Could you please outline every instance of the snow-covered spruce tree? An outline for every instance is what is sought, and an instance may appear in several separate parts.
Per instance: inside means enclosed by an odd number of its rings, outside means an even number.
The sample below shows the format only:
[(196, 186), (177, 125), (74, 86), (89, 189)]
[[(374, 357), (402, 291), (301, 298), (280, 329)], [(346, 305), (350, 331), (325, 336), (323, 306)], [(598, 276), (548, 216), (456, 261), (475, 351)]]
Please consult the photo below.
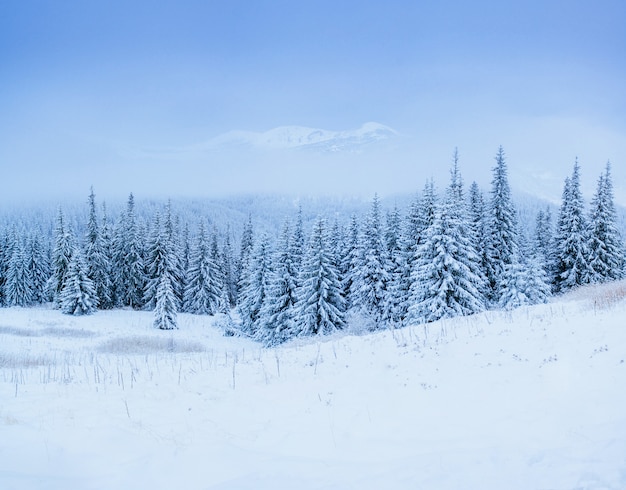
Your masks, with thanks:
[(66, 314), (73, 315), (85, 315), (94, 313), (97, 309), (98, 304), (98, 300), (93, 282), (88, 275), (88, 268), (81, 248), (76, 245), (73, 249), (64, 285), (60, 295), (60, 301), (61, 311)]
[(149, 276), (149, 251), (148, 249), (152, 232), (150, 223), (143, 219), (137, 221), (137, 250), (140, 261), (141, 269), (141, 274), (139, 275), (141, 288), (141, 295), (140, 300), (136, 307), (137, 308), (144, 308), (143, 299)]
[(174, 217), (172, 211), (171, 200), (168, 199), (165, 210), (163, 225), (166, 240), (169, 245), (172, 280), (173, 287), (176, 295), (178, 305), (182, 305), (184, 294), (184, 281), (185, 272), (182, 267), (181, 258), (183, 254), (180, 238), (180, 231), (179, 216)]
[(33, 303), (40, 304), (49, 301), (49, 295), (47, 290), (47, 286), (51, 273), (49, 257), (43, 244), (43, 238), (40, 230), (36, 230), (31, 236), (28, 243), (28, 268), (31, 279), (33, 298)]
[(547, 270), (547, 266), (542, 257), (535, 251), (530, 251), (525, 256), (526, 295), (529, 299), (531, 304), (539, 304), (546, 303), (551, 296), (551, 281)]
[(224, 270), (222, 266), (224, 261), (219, 249), (218, 238), (218, 231), (215, 225), (213, 228), (210, 241), (210, 256), (215, 267), (214, 272), (215, 281), (219, 292), (219, 297), (217, 311), (219, 313), (230, 315), (230, 307), (229, 294), (226, 285)]
[(502, 278), (502, 289), (498, 307), (509, 310), (519, 306), (546, 303), (551, 294), (550, 283), (541, 253), (535, 246), (532, 251), (526, 244), (523, 235), (520, 235), (520, 252), (514, 262), (506, 266)]
[(490, 290), (490, 299), (495, 303), (499, 303), (502, 286), (501, 281), (506, 266), (519, 260), (518, 229), (516, 213), (511, 197), (508, 179), (508, 171), (503, 149), (501, 145), (495, 158), (496, 162), (493, 172), (491, 199), (489, 206), (487, 231), (488, 237), (487, 248), (488, 263), (486, 272)]
[[(487, 218), (483, 194), (475, 181), (470, 187), (469, 198), (469, 211), (470, 227), (473, 234), (472, 240), (475, 245), (477, 253), (480, 259), (480, 267), (486, 278), (489, 260), (488, 253)], [(488, 296), (488, 290), (484, 292)]]
[(237, 304), (241, 303), (243, 298), (244, 292), (247, 288), (249, 281), (248, 273), (250, 272), (250, 264), (254, 247), (254, 234), (251, 216), (249, 216), (247, 223), (244, 224), (241, 240), (239, 258), (236, 265), (235, 272), (235, 276), (237, 287)]
[(231, 241), (230, 228), (227, 227), (221, 256), (222, 258), (222, 269), (224, 276), (224, 286), (226, 290), (228, 299), (228, 304), (229, 308), (233, 308), (236, 304), (237, 296), (237, 285), (235, 279), (235, 263)]
[(85, 259), (87, 264), (88, 274), (94, 285), (99, 305), (111, 305), (111, 285), (109, 257), (107, 255), (101, 234), (96, 211), (95, 196), (92, 186), (88, 200), (89, 214), (85, 239)]
[(241, 319), (241, 329), (243, 333), (251, 337), (255, 337), (259, 324), (262, 307), (268, 291), (272, 265), (269, 241), (268, 236), (262, 236), (254, 251), (253, 256), (248, 263), (248, 269), (242, 273), (247, 279), (245, 285), (245, 289), (241, 290), (240, 301), (238, 307)]
[(545, 211), (543, 210), (538, 211), (536, 218), (535, 231), (535, 236), (534, 240), (537, 253), (536, 259), (540, 260), (543, 264), (543, 268), (548, 271), (551, 263), (553, 262), (553, 252), (552, 248), (553, 240), (553, 235), (552, 214), (549, 207), (546, 207)]
[(335, 219), (329, 235), (329, 242), (331, 253), (333, 263), (337, 269), (340, 282), (343, 280), (340, 272), (339, 265), (343, 259), (345, 248), (344, 231), (342, 227), (339, 223), (338, 219)]
[(305, 247), (306, 241), (303, 226), (303, 219), (302, 206), (299, 205), (294, 227), (293, 234), (290, 240), (290, 255), (294, 271), (298, 273), (301, 267), (305, 251)]
[(425, 242), (427, 229), (434, 223), (438, 198), (434, 182), (432, 178), (425, 183), (421, 197), (417, 196), (411, 205), (401, 235), (402, 251), (404, 257), (400, 288), (394, 292), (399, 296), (397, 301), (400, 306), (400, 315), (403, 324), (406, 324), (408, 310), (411, 304), (410, 300), (411, 290), (414, 280), (414, 271), (416, 267), (419, 247)]
[(143, 306), (148, 310), (153, 310), (156, 306), (156, 298), (158, 289), (161, 281), (160, 280), (166, 266), (166, 254), (169, 253), (167, 241), (161, 221), (161, 214), (157, 211), (153, 219), (150, 235), (146, 249), (145, 272), (146, 284), (142, 301)]
[(359, 225), (357, 216), (352, 214), (349, 227), (346, 238), (345, 249), (342, 262), (339, 265), (339, 277), (341, 277), (341, 281), (342, 295), (345, 301), (346, 309), (353, 307), (355, 292), (355, 283), (354, 283), (356, 272), (359, 262), (359, 235), (360, 237)]
[(131, 192), (128, 199), (126, 210), (121, 216), (116, 228), (113, 244), (114, 258), (114, 279), (116, 298), (118, 306), (129, 306), (133, 308), (141, 308), (143, 304), (143, 296), (145, 281), (144, 261), (142, 255), (141, 235), (139, 232), (135, 212), (134, 196)]
[(363, 230), (360, 242), (359, 263), (355, 272), (354, 283), (354, 306), (369, 317), (374, 323), (376, 327), (381, 327), (384, 320), (384, 311), (388, 285), (390, 280), (386, 258), (385, 246), (383, 240), (382, 226), (379, 200), (377, 194), (375, 196)]
[(181, 275), (179, 253), (173, 227), (169, 202), (163, 216), (157, 213), (154, 219), (150, 238), (146, 253), (146, 274), (147, 280), (143, 298), (143, 302), (146, 309), (154, 309), (156, 305), (158, 290), (161, 285), (161, 277), (166, 273), (175, 295), (175, 304), (178, 309), (181, 302), (178, 291)]
[(260, 312), (259, 326), (255, 337), (267, 346), (277, 345), (289, 339), (293, 334), (294, 309), (296, 302), (296, 273), (293, 266), (291, 251), (289, 223), (285, 222), (283, 229), (274, 257), (272, 270), (270, 275), (267, 293)]
[(17, 231), (15, 226), (9, 227), (7, 226), (3, 231), (3, 233), (0, 237), (0, 257), (1, 261), (0, 266), (0, 298), (2, 298), (2, 305), (6, 307), (5, 289), (6, 281), (10, 262), (13, 255), (13, 252), (16, 245), (16, 239)]
[[(114, 307), (116, 303), (113, 269), (113, 240), (111, 228), (108, 218), (106, 204), (102, 202), (102, 212), (101, 225), (99, 230), (100, 246), (103, 259), (100, 266), (103, 268), (102, 274), (103, 284), (103, 291), (97, 291), (99, 300), (99, 308), (104, 309), (110, 309)], [(104, 291), (108, 292), (105, 295)]]
[(345, 322), (344, 318), (345, 314), (344, 300), (341, 294), (341, 285), (338, 280), (336, 268), (333, 264), (324, 219), (318, 219), (311, 234), (309, 246), (302, 265), (295, 309), (294, 334), (298, 336), (319, 335), (328, 334), (340, 329), (344, 328)]
[(10, 257), (8, 248), (9, 238), (8, 232), (5, 229), (4, 232), (0, 234), (0, 307), (5, 306), (4, 287), (6, 280), (6, 275), (8, 268), (8, 264)]
[(415, 235), (417, 238), (416, 250), (419, 245), (425, 242), (425, 231), (434, 223), (438, 201), (437, 192), (435, 186), (434, 180), (430, 179), (424, 186), (422, 197), (419, 204), (419, 208), (420, 217), (414, 230)]
[(592, 201), (589, 219), (589, 259), (592, 272), (592, 282), (604, 282), (624, 278), (624, 247), (617, 224), (617, 216), (614, 202), (610, 163), (607, 163), (605, 172), (599, 177), (596, 193)]
[(513, 262), (505, 265), (500, 278), (500, 295), (498, 307), (507, 310), (511, 310), (518, 307), (531, 304), (530, 300), (526, 294), (526, 278), (525, 273), (526, 269), (524, 265), (518, 261), (518, 257), (513, 257)]
[(188, 282), (187, 272), (188, 272), (190, 265), (191, 247), (189, 227), (186, 221), (180, 238), (181, 241), (179, 249), (180, 253), (179, 263), (181, 272), (180, 285), (182, 291), (180, 304), (184, 305), (184, 297)]
[(584, 204), (580, 188), (579, 162), (576, 160), (571, 178), (566, 178), (563, 193), (562, 203), (559, 214), (554, 246), (554, 284), (556, 292), (563, 292), (583, 284), (587, 284), (592, 276), (592, 271), (589, 261), (587, 226), (584, 216)]
[(217, 266), (214, 262), (212, 257), (209, 243), (203, 221), (199, 225), (198, 234), (190, 255), (189, 268), (187, 275), (188, 280), (184, 298), (184, 311), (196, 314), (213, 315), (218, 312), (221, 295), (221, 286), (218, 280), (217, 270)]
[(405, 256), (402, 249), (401, 234), (401, 221), (400, 212), (397, 206), (387, 214), (385, 231), (386, 259), (386, 264), (388, 265), (389, 279), (385, 299), (383, 317), (386, 322), (391, 325), (400, 325), (405, 315), (404, 308), (405, 303), (403, 292), (403, 285), (404, 273), (406, 269)]
[(23, 237), (19, 236), (14, 227), (12, 239), (13, 243), (11, 247), (12, 253), (9, 261), (4, 288), (4, 293), (5, 301), (7, 306), (27, 306), (33, 303), (33, 295), (32, 278), (28, 266), (28, 258)]
[(433, 223), (425, 232), (425, 241), (418, 248), (410, 295), (407, 323), (422, 323), (435, 321), (440, 319), (475, 313), (486, 309), (486, 299), (483, 295), (485, 280), (480, 269), (480, 261), (472, 241), (472, 235), (462, 188), (456, 153), (451, 178), (451, 182), (442, 201), (438, 205)]
[(177, 320), (178, 300), (174, 290), (172, 278), (167, 268), (160, 277), (156, 293), (156, 301), (154, 313), (154, 327), (163, 330), (169, 330), (178, 329)]
[(65, 285), (66, 276), (73, 251), (75, 247), (73, 235), (65, 221), (64, 213), (59, 207), (54, 232), (55, 241), (52, 253), (52, 274), (48, 283), (48, 288), (56, 306), (61, 307), (60, 297)]
[(153, 325), (157, 328), (164, 330), (169, 330), (177, 328), (177, 313), (180, 308), (180, 300), (178, 296), (177, 289), (180, 279), (180, 267), (178, 251), (175, 240), (169, 202), (166, 211), (165, 218), (160, 218), (158, 212), (155, 217), (153, 229), (151, 235), (152, 239), (147, 254), (147, 266), (149, 277), (145, 299), (148, 305), (154, 304), (154, 320)]
[(400, 230), (399, 243), (401, 255), (398, 260), (400, 267), (396, 274), (392, 276), (392, 281), (390, 286), (391, 294), (393, 294), (398, 309), (396, 316), (400, 318), (400, 323), (404, 324), (407, 315), (409, 304), (409, 294), (411, 283), (411, 272), (416, 256), (417, 245), (423, 234), (423, 230), (420, 231), (420, 225), (422, 221), (421, 208), (421, 200), (417, 193), (408, 210), (407, 215), (400, 225)]

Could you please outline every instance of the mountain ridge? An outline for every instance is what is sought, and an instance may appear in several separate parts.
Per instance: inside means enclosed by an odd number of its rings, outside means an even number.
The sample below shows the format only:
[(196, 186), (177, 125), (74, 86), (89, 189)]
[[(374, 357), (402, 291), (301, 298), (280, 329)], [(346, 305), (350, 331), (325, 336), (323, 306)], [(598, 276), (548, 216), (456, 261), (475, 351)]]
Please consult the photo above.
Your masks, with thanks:
[(289, 126), (281, 126), (262, 132), (235, 130), (223, 133), (202, 144), (203, 149), (238, 149), (295, 150), (307, 150), (325, 152), (357, 151), (364, 146), (398, 137), (399, 133), (391, 127), (375, 122), (368, 122), (355, 129), (343, 130), (328, 130), (295, 125)]

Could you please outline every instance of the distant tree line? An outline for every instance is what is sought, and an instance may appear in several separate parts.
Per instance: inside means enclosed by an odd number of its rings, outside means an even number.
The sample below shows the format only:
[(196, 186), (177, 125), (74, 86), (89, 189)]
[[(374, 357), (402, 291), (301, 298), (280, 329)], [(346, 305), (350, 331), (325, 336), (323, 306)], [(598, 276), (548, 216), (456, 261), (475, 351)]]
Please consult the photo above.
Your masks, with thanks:
[(537, 213), (535, 230), (521, 230), (511, 196), (504, 150), (500, 147), (496, 155), (490, 194), (484, 195), (474, 182), (466, 193), (459, 168), (458, 153), (454, 154), (449, 185), (440, 193), (430, 180), (403, 215), (397, 207), (384, 213), (376, 195), (364, 220), (353, 214), (347, 225), (319, 218), (306, 237), (301, 209), (292, 221), (286, 220), (279, 236), (257, 235), (251, 218), (245, 223), (238, 252), (233, 251), (229, 232), (221, 235), (215, 227), (209, 229), (201, 216), (193, 233), (173, 213), (169, 202), (147, 222), (137, 219), (133, 194), (114, 224), (109, 219), (104, 203), (99, 214), (93, 188), (88, 199), (88, 216), (84, 236), (76, 236), (59, 208), (51, 243), (40, 230), (12, 225), (0, 235), (0, 306), (27, 306), (50, 302), (67, 315), (91, 314), (98, 309), (125, 308), (154, 310), (154, 326), (161, 329), (176, 329), (178, 312), (206, 315), (224, 314), (228, 333), (248, 336), (270, 346), (298, 336), (326, 334), (343, 329), (351, 318), (372, 329), (424, 323), (495, 308), (507, 309), (545, 302), (552, 295), (583, 285), (623, 279), (625, 272), (624, 244), (617, 225), (610, 164), (606, 163), (587, 213), (580, 188), (580, 170), (577, 160), (571, 176), (565, 180), (561, 205), (555, 224), (549, 207)]

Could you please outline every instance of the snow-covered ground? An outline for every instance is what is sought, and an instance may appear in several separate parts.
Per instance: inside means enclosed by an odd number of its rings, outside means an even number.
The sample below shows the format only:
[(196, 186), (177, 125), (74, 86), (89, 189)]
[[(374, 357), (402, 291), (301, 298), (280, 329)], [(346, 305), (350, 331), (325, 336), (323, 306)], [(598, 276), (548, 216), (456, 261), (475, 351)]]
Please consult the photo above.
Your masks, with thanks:
[(151, 312), (110, 311), (76, 319), (45, 308), (0, 310), (0, 488), (5, 489), (309, 489), (626, 489), (626, 300), (610, 298), (618, 286), (582, 290), (545, 305), (521, 309), (510, 313), (496, 312), (360, 336), (346, 334), (294, 342), (276, 349), (265, 349), (246, 339), (222, 336), (209, 317), (179, 315), (180, 331), (164, 332), (153, 330)]

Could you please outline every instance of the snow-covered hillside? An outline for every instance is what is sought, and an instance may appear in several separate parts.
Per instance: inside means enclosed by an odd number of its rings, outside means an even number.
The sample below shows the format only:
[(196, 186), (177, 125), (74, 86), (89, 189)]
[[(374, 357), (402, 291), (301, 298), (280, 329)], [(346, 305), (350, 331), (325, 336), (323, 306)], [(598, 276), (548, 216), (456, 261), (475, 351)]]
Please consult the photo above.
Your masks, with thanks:
[(524, 308), (508, 313), (492, 312), (391, 331), (356, 336), (354, 331), (328, 337), (293, 341), (275, 349), (264, 349), (246, 339), (222, 336), (214, 318), (180, 314), (178, 332), (152, 330), (152, 313), (123, 310), (101, 311), (89, 317), (68, 317), (48, 308), (0, 309), (0, 489), (202, 488), (207, 489), (469, 489), (626, 489), (626, 373), (625, 284), (577, 290), (546, 305)]

